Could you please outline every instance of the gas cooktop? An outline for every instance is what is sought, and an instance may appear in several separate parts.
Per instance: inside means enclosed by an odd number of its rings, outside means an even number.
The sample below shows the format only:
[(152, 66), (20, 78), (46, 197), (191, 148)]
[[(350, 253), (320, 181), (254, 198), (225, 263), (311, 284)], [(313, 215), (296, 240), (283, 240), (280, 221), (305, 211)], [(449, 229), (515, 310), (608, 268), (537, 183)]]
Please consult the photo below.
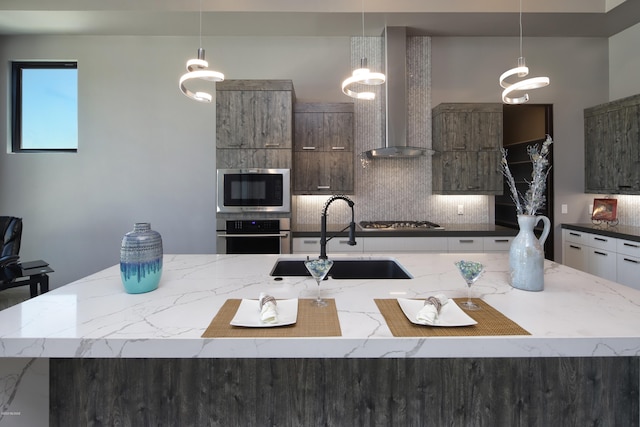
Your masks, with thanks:
[(394, 230), (398, 231), (413, 230), (437, 229), (441, 230), (445, 228), (431, 221), (361, 221), (359, 224), (363, 230)]

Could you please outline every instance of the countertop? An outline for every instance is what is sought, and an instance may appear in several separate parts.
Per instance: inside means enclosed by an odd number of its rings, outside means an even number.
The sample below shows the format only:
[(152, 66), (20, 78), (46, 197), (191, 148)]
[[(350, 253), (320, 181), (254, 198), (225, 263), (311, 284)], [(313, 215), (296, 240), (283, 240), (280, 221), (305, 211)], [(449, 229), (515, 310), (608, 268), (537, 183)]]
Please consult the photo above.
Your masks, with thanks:
[[(323, 296), (335, 299), (343, 336), (318, 338), (201, 338), (202, 334), (225, 301), (230, 298), (257, 298), (262, 290), (279, 298), (314, 298), (317, 284), (309, 278), (293, 277), (276, 280), (268, 275), (277, 258), (300, 258), (293, 255), (165, 255), (163, 276), (159, 288), (149, 293), (133, 295), (124, 293), (118, 264), (0, 312), (0, 357), (138, 358), (318, 358), (381, 358), (542, 357), (637, 356), (640, 351), (640, 291), (602, 279), (550, 261), (545, 261), (545, 291), (528, 292), (511, 288), (507, 281), (508, 255), (501, 253), (475, 254), (392, 254), (415, 278), (408, 280), (328, 280), (322, 283)], [(452, 263), (462, 258), (483, 262), (487, 272), (471, 289), (474, 296), (479, 297), (530, 332), (531, 336), (399, 338), (393, 337), (373, 299), (378, 298), (423, 298), (440, 292), (452, 297), (466, 297), (467, 287)]]
[(583, 223), (581, 224), (561, 224), (561, 228), (568, 229), (596, 234), (604, 236), (640, 242), (640, 227), (622, 225), (610, 226), (603, 224), (597, 225), (590, 223)]
[[(418, 229), (408, 230), (378, 229), (374, 230), (361, 228), (357, 223), (356, 232), (356, 238), (361, 237), (447, 237), (474, 236), (517, 236), (518, 230), (505, 227), (493, 224), (481, 223), (476, 224), (439, 224), (445, 229)], [(292, 237), (320, 237), (320, 224), (296, 224), (292, 230)], [(349, 224), (327, 224), (327, 230), (331, 235), (344, 236), (348, 235), (348, 231), (339, 232)]]

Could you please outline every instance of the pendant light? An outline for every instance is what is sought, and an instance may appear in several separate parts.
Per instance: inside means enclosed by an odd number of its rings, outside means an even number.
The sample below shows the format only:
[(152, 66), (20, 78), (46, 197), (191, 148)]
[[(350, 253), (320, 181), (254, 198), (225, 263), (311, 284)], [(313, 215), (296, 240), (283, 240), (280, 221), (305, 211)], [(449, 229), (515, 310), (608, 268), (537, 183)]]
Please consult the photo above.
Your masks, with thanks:
[(179, 80), (179, 87), (183, 94), (188, 97), (199, 102), (212, 103), (212, 94), (202, 91), (191, 91), (187, 86), (195, 80), (201, 80), (213, 82), (224, 81), (224, 74), (208, 69), (208, 63), (205, 59), (205, 51), (202, 47), (202, 1), (200, 0), (199, 21), (199, 36), (200, 46), (198, 50), (197, 58), (188, 60), (186, 64), (187, 73), (181, 76)]
[[(367, 85), (372, 86), (384, 84), (386, 80), (385, 74), (372, 72), (367, 66), (367, 58), (363, 57), (361, 60), (360, 68), (353, 71), (351, 76), (344, 80), (341, 87), (344, 94), (353, 98), (368, 100), (372, 100), (376, 97), (374, 93), (363, 88), (362, 85)], [(363, 39), (364, 37), (364, 0), (362, 0), (362, 21)]]
[(499, 78), (500, 86), (505, 89), (502, 93), (502, 101), (507, 104), (519, 104), (526, 103), (529, 99), (528, 92), (518, 97), (511, 96), (513, 92), (522, 92), (547, 86), (550, 82), (549, 77), (534, 77), (518, 81), (514, 83), (509, 83), (505, 80), (512, 76), (516, 75), (521, 78), (528, 76), (529, 70), (526, 65), (524, 56), (522, 54), (522, 0), (520, 0), (519, 22), (520, 30), (520, 56), (517, 62), (517, 67), (511, 69), (503, 73)]

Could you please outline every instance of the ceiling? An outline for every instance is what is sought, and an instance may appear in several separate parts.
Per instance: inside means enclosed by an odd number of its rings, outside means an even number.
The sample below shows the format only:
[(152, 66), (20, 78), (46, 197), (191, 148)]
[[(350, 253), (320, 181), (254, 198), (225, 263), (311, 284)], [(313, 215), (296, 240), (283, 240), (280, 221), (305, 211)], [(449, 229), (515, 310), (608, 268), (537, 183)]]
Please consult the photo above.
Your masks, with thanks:
[[(333, 36), (380, 35), (385, 25), (407, 27), (409, 34), (440, 36), (517, 36), (520, 30), (518, 16), (519, 4), (517, 0), (248, 0), (2, 0), (0, 4), (0, 35), (134, 35), (189, 36), (199, 35), (199, 10), (202, 9), (202, 36)], [(522, 0), (522, 15), (523, 35), (527, 37), (608, 37), (640, 22), (640, 0)]]

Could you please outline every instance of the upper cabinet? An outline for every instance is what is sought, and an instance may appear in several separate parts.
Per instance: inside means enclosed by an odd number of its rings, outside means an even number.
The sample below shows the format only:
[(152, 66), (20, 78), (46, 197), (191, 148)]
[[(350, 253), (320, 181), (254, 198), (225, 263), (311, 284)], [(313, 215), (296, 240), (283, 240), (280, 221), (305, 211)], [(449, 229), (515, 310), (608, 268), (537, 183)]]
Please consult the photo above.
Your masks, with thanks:
[(432, 119), (433, 133), (433, 148), (435, 152), (432, 165), (432, 189), (434, 194), (462, 195), (471, 194), (497, 195), (503, 192), (502, 175), (500, 168), (503, 127), (502, 103), (448, 103), (438, 105), (433, 111)]
[(585, 142), (585, 193), (614, 194), (640, 194), (640, 95), (636, 95), (590, 108), (584, 110)]
[(353, 167), (353, 123), (354, 109), (352, 103), (300, 103), (295, 105), (294, 120), (295, 125), (294, 140), (294, 194), (333, 194), (337, 193), (352, 194), (354, 190)]
[(266, 168), (291, 168), (292, 161), (291, 155), (293, 136), (293, 105), (295, 98), (292, 82), (287, 80), (227, 80), (216, 84), (216, 130), (217, 168), (261, 167)]

